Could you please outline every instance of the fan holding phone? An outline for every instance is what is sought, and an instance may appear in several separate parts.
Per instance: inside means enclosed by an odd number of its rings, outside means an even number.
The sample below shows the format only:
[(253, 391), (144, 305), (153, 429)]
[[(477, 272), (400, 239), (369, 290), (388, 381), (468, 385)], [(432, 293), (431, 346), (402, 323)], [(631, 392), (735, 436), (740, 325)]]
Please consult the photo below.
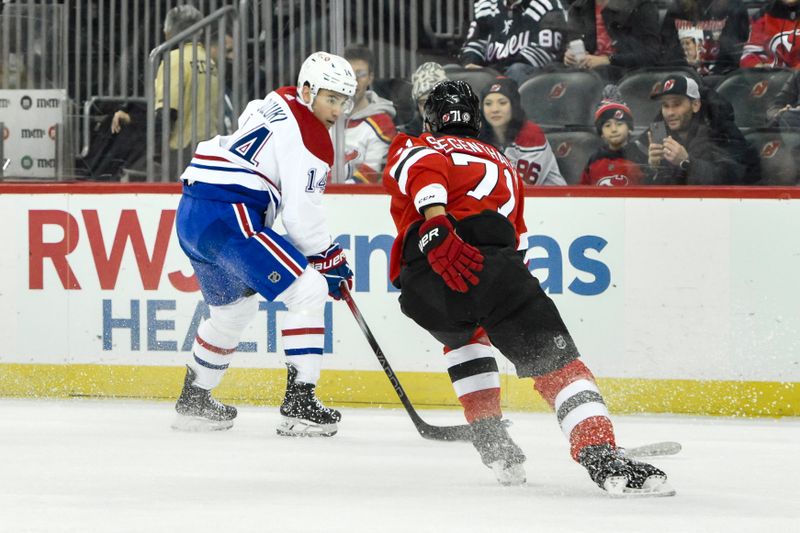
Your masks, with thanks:
[(704, 89), (707, 93), (702, 98), (697, 80), (681, 75), (675, 75), (667, 78), (656, 87), (650, 97), (661, 102), (661, 119), (651, 125), (645, 139), (648, 143), (648, 159), (652, 183), (664, 185), (738, 185), (751, 184), (760, 179), (759, 156), (735, 125), (732, 107), (711, 89)]

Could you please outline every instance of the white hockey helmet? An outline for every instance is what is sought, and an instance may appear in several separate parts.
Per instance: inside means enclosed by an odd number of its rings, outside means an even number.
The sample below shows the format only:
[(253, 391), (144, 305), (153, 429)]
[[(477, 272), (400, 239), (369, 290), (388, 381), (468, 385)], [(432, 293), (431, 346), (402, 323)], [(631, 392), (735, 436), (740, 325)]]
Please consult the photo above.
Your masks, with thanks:
[[(357, 85), (355, 74), (349, 62), (340, 56), (320, 51), (312, 54), (304, 61), (300, 69), (297, 82), (298, 94), (302, 93), (303, 86), (308, 84), (311, 92), (311, 104), (305, 104), (300, 97), (301, 102), (310, 108), (320, 89), (325, 89), (339, 93), (351, 98), (355, 94)], [(348, 100), (350, 109), (352, 109), (352, 100)], [(347, 114), (349, 109), (344, 109)]]

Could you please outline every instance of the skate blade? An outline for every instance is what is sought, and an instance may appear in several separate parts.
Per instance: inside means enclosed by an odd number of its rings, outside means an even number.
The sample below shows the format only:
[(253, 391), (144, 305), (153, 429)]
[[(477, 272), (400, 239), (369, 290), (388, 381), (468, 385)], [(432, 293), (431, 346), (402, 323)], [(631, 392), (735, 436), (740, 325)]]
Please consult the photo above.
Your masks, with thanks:
[(498, 482), (504, 486), (518, 486), (526, 483), (526, 473), (522, 464), (516, 464), (508, 466), (502, 459), (489, 464), (489, 468), (493, 471)]
[(295, 418), (282, 416), (281, 422), (276, 429), (277, 434), (281, 436), (300, 437), (329, 437), (335, 435), (338, 430), (337, 424), (316, 424), (306, 420)]
[(230, 429), (234, 424), (234, 420), (217, 421), (195, 416), (182, 415), (178, 414), (172, 423), (171, 428), (178, 431), (189, 432), (201, 432), (222, 431)]
[(647, 478), (643, 484), (642, 488), (633, 488), (627, 486), (628, 479), (624, 476), (612, 476), (605, 480), (603, 488), (611, 496), (617, 498), (663, 497), (676, 496), (676, 491), (667, 482), (665, 477), (661, 476), (651, 476)]

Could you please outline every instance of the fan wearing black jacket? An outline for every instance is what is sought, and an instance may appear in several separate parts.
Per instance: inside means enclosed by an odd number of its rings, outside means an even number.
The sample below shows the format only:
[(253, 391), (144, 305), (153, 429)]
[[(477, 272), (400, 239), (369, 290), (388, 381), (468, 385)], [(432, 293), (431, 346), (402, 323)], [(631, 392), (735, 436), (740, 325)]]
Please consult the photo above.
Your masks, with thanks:
[[(569, 7), (569, 40), (582, 39), (587, 53), (584, 58), (577, 58), (568, 50), (564, 56), (564, 64), (570, 67), (605, 70), (608, 79), (618, 79), (628, 71), (657, 64), (660, 52), (658, 10), (654, 0), (575, 0)], [(597, 20), (598, 11), (602, 20)]]
[(655, 142), (649, 131), (638, 141), (648, 146), (647, 150), (652, 183), (657, 185), (751, 185), (760, 179), (760, 162), (756, 150), (749, 144), (733, 122), (733, 112), (731, 106), (709, 89), (704, 89), (702, 96), (697, 81), (684, 76), (671, 76), (659, 85), (651, 97), (661, 100), (661, 114), (659, 119), (665, 123), (667, 136), (663, 142)]

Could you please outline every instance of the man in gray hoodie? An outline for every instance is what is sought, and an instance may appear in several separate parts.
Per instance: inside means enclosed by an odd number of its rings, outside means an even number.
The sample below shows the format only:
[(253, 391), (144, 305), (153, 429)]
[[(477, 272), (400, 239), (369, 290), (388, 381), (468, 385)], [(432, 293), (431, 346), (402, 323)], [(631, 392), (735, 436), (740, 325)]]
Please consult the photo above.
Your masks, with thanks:
[(379, 182), (390, 143), (397, 133), (393, 119), (396, 114), (395, 108), (392, 102), (379, 96), (373, 91), (368, 89), (374, 78), (374, 57), (370, 49), (362, 45), (352, 45), (345, 50), (344, 56), (350, 63), (356, 75), (357, 83), (353, 110), (347, 118), (345, 134), (345, 146), (347, 178), (347, 183), (375, 183)]

